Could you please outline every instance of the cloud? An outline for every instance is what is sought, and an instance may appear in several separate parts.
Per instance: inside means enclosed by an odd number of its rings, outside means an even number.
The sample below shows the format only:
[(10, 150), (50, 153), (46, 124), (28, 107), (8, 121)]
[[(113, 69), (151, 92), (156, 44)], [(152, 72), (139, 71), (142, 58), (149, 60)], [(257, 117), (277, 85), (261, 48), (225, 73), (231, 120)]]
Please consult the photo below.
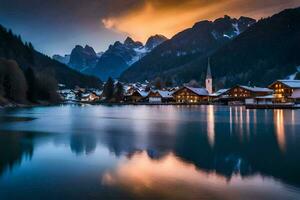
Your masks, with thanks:
[(103, 18), (102, 22), (105, 28), (130, 35), (137, 40), (144, 41), (150, 36), (156, 34), (162, 34), (168, 37), (171, 37), (178, 32), (192, 26), (195, 22), (206, 19), (212, 20), (216, 18), (224, 16), (225, 14), (237, 17), (244, 15), (250, 16), (258, 19), (262, 17), (268, 16), (285, 8), (300, 5), (300, 0), (263, 0), (265, 1), (257, 0), (191, 0), (187, 1), (171, 0), (160, 1), (158, 0), (148, 0), (141, 3), (117, 15), (109, 15)]

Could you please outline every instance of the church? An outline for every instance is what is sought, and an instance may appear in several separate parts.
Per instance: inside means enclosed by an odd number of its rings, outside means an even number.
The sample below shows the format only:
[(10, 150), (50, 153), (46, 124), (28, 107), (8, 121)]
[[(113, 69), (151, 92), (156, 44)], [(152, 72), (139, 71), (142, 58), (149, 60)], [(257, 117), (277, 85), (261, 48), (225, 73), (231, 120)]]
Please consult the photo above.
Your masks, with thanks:
[(208, 60), (208, 65), (206, 79), (205, 83), (206, 89), (210, 95), (213, 93), (213, 84), (212, 86), (213, 82), (211, 73), (210, 61), (210, 57)]
[(177, 103), (196, 104), (202, 103), (206, 103), (209, 101), (209, 97), (213, 92), (213, 81), (211, 72), (210, 59), (208, 59), (208, 63), (207, 72), (205, 83), (206, 88), (200, 88), (185, 86), (176, 91), (173, 95)]

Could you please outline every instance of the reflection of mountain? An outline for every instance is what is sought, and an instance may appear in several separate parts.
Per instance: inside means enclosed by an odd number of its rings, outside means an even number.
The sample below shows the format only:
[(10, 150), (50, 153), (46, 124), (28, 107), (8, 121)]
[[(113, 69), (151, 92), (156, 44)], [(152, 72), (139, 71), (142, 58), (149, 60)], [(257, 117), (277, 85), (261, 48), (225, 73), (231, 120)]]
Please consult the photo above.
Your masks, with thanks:
[(95, 137), (91, 134), (83, 134), (79, 135), (71, 135), (70, 142), (70, 147), (72, 151), (78, 155), (85, 154), (87, 155), (93, 153), (95, 150), (97, 146), (97, 142)]
[(0, 132), (1, 139), (0, 140), (0, 176), (7, 170), (12, 170), (15, 166), (19, 166), (22, 162), (24, 157), (30, 158), (31, 159), (33, 155), (34, 149), (34, 145), (32, 142), (34, 136), (33, 135), (29, 133), (9, 132)]

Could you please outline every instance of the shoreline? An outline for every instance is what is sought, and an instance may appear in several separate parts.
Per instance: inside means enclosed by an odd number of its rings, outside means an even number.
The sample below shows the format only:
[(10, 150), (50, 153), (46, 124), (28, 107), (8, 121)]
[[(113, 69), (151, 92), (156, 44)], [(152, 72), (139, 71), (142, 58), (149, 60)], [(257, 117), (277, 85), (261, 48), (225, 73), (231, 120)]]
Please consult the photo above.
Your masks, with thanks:
[(133, 103), (121, 103), (95, 102), (74, 102), (70, 103), (64, 102), (63, 105), (73, 104), (77, 104), (96, 105), (117, 106), (126, 106), (130, 105), (135, 106), (208, 106), (210, 105), (215, 106), (234, 107), (238, 107), (242, 106), (249, 110), (257, 109), (261, 110), (266, 109), (264, 110), (284, 109), (300, 109), (300, 105), (287, 106), (273, 105), (263, 106), (253, 105), (251, 106), (243, 104), (231, 105), (224, 104), (220, 103), (196, 103), (192, 104), (188, 103), (149, 103), (145, 102)]
[(6, 109), (23, 108), (44, 107), (52, 106), (65, 105), (91, 105), (98, 106), (96, 105), (113, 106), (165, 106), (208, 106), (210, 105), (215, 106), (234, 107), (238, 107), (242, 106), (249, 110), (257, 109), (260, 110), (269, 110), (280, 109), (289, 110), (300, 109), (300, 105), (288, 106), (276, 106), (278, 105), (269, 106), (243, 105), (242, 104), (236, 105), (230, 105), (218, 103), (197, 103), (193, 104), (185, 103), (175, 103), (177, 102), (169, 103), (150, 103), (146, 102), (128, 103), (122, 102), (124, 103), (120, 103), (98, 102), (78, 102), (80, 101), (69, 102), (65, 102), (55, 103), (51, 103), (45, 102), (38, 104), (13, 104), (13, 103), (6, 105), (0, 105), (0, 110)]

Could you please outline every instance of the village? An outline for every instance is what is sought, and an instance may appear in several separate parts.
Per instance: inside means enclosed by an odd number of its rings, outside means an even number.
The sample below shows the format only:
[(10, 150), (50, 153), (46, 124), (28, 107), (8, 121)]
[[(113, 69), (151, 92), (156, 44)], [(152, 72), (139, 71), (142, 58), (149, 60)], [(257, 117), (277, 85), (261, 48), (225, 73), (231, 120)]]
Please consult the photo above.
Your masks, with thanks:
[(210, 104), (221, 105), (244, 105), (249, 109), (264, 109), (268, 108), (272, 109), (281, 108), (300, 108), (300, 80), (277, 80), (266, 87), (257, 87), (241, 85), (237, 85), (231, 88), (221, 89), (217, 91), (213, 91), (213, 77), (212, 77), (210, 64), (208, 61), (207, 73), (205, 83), (205, 88), (186, 85), (179, 87), (167, 87), (159, 89), (153, 87), (149, 87), (147, 83), (140, 83), (122, 84), (119, 82), (114, 82), (111, 87), (115, 86), (121, 88), (117, 100), (112, 101), (108, 101), (107, 95), (104, 94), (104, 90), (90, 89), (77, 88), (73, 90), (65, 89), (59, 91), (64, 100), (68, 103), (72, 102), (93, 104), (108, 103), (147, 105), (193, 105), (198, 104), (206, 105)]

